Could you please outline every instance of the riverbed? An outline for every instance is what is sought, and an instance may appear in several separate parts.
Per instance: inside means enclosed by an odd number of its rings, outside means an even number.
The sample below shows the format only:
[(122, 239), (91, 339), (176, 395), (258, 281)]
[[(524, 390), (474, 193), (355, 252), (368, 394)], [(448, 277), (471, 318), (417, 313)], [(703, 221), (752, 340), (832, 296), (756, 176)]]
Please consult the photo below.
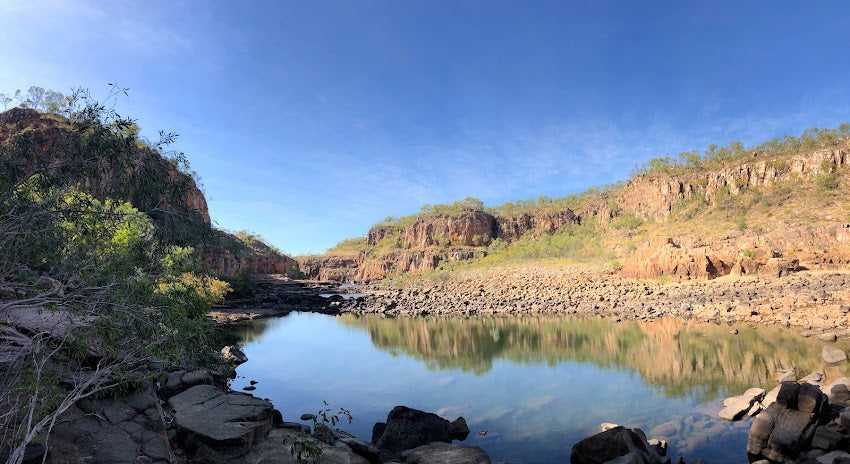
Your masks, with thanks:
[[(297, 421), (301, 413), (315, 413), (326, 401), (335, 409), (343, 407), (351, 411), (354, 421), (341, 427), (368, 441), (374, 422), (385, 421), (387, 412), (399, 404), (439, 414), (450, 420), (463, 415), (472, 432), (465, 443), (479, 445), (496, 461), (519, 463), (567, 462), (572, 444), (598, 431), (604, 422), (642, 428), (649, 438), (667, 439), (673, 463), (680, 455), (690, 462), (698, 456), (712, 463), (746, 462), (745, 443), (751, 419), (730, 423), (715, 417), (723, 399), (752, 387), (773, 388), (780, 370), (794, 369), (800, 377), (816, 371), (825, 372), (828, 380), (846, 373), (844, 366), (826, 366), (821, 357), (822, 341), (800, 336), (796, 330), (775, 326), (719, 325), (668, 318), (647, 322), (561, 316), (452, 318), (394, 317), (293, 313), (285, 317), (244, 322), (229, 328), (250, 360), (240, 366), (232, 386), (236, 391), (256, 380), (254, 395), (270, 399), (289, 421)], [(843, 340), (837, 346), (849, 349)]]

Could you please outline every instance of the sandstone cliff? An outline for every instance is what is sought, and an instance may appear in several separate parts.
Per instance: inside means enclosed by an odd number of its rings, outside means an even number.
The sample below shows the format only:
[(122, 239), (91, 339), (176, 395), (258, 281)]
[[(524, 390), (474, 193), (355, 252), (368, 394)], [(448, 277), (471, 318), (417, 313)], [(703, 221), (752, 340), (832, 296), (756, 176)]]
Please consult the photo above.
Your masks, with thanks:
[(208, 225), (210, 219), (205, 198), (193, 179), (179, 170), (176, 165), (152, 150), (129, 139), (123, 139), (98, 126), (93, 126), (83, 129), (72, 126), (60, 116), (43, 114), (31, 109), (15, 108), (0, 114), (0, 155), (3, 161), (4, 174), (18, 182), (35, 174), (45, 175), (69, 185), (73, 185), (100, 199), (108, 197), (125, 199), (141, 211), (186, 215), (199, 218)]
[[(308, 277), (348, 280), (374, 280), (401, 273), (418, 273), (441, 268), (447, 261), (473, 259), (488, 254), (488, 245), (498, 239), (510, 244), (524, 238), (556, 233), (578, 224), (593, 223), (602, 231), (602, 239), (623, 263), (621, 275), (634, 278), (710, 279), (726, 275), (784, 275), (798, 269), (840, 269), (850, 267), (849, 221), (850, 201), (840, 192), (846, 192), (845, 169), (850, 162), (850, 151), (845, 140), (836, 147), (789, 155), (774, 155), (756, 152), (713, 168), (707, 166), (636, 175), (621, 186), (586, 195), (570, 205), (553, 204), (503, 212), (467, 209), (450, 214), (423, 214), (370, 228), (358, 256), (342, 260), (336, 256), (311, 257)], [(828, 199), (816, 191), (815, 184), (825, 175), (838, 176)], [(761, 197), (777, 196), (776, 188), (784, 197), (758, 203)], [(691, 204), (691, 212), (686, 216), (677, 211)], [(638, 223), (652, 224), (633, 231)], [(825, 203), (832, 203), (832, 209), (824, 208)], [(734, 203), (737, 211), (728, 211)]]
[(193, 178), (180, 170), (175, 163), (167, 159), (132, 136), (124, 136), (98, 124), (74, 125), (62, 116), (40, 113), (32, 109), (15, 108), (0, 114), (0, 178), (17, 183), (34, 175), (47, 176), (59, 187), (75, 187), (99, 199), (110, 198), (129, 201), (134, 207), (146, 213), (161, 227), (184, 226), (192, 231), (171, 233), (179, 244), (195, 246), (202, 261), (213, 271), (223, 275), (231, 275), (246, 271), (258, 273), (285, 273), (298, 265), (294, 260), (277, 252), (260, 242), (244, 243), (234, 236), (211, 228), (206, 199)]
[(850, 150), (844, 148), (824, 149), (786, 159), (778, 159), (754, 153), (751, 161), (714, 171), (678, 176), (656, 175), (638, 175), (629, 180), (623, 189), (614, 195), (615, 202), (626, 212), (646, 219), (653, 218), (665, 218), (673, 212), (673, 205), (678, 201), (692, 198), (696, 195), (702, 195), (705, 200), (710, 203), (714, 201), (719, 190), (727, 188), (730, 195), (735, 196), (749, 189), (765, 186), (770, 186), (783, 181), (811, 182), (813, 177), (825, 173), (831, 173), (850, 163)]

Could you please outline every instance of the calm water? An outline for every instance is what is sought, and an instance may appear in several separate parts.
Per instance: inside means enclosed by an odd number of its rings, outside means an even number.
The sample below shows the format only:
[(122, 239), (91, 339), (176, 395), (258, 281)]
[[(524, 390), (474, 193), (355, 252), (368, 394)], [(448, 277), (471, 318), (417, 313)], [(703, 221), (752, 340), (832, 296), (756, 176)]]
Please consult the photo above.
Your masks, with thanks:
[(383, 421), (391, 408), (400, 404), (437, 413), (451, 420), (462, 414), (472, 431), (466, 442), (483, 447), (494, 460), (522, 463), (568, 462), (571, 446), (607, 421), (644, 429), (649, 437), (667, 438), (670, 443), (669, 457), (703, 458), (712, 463), (746, 462), (745, 445), (750, 419), (733, 423), (714, 418), (722, 399), (753, 386), (774, 388), (777, 368), (796, 368), (800, 376), (819, 369), (834, 378), (841, 368), (825, 366), (820, 357), (822, 342), (797, 336), (794, 330), (738, 325), (739, 335), (730, 334), (732, 327), (669, 319), (646, 323), (564, 317), (492, 318), (389, 318), (345, 315), (336, 317), (295, 312), (283, 318), (254, 321), (234, 327), (233, 334), (240, 340), (250, 360), (238, 368), (232, 387), (239, 390), (251, 380), (259, 381), (255, 395), (271, 399), (287, 420), (297, 420), (302, 413), (315, 412), (324, 401), (350, 409), (355, 421), (343, 428), (369, 441), (373, 423)]

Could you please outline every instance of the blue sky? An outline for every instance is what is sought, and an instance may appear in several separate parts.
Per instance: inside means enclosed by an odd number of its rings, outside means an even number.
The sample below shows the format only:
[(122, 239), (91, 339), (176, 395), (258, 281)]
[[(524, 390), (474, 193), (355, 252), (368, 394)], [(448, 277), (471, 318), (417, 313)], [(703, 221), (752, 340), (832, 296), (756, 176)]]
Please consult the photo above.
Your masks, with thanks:
[(297, 254), (322, 251), (343, 238), (359, 235), (385, 216), (415, 213), (423, 203), (443, 203), (474, 195), (490, 205), (542, 195), (560, 196), (627, 177), (630, 168), (653, 157), (735, 140), (752, 143), (813, 126), (834, 127), (850, 118), (850, 1), (749, 1), (711, 2), (635, 1), (320, 1), (36, 1), (0, 0), (0, 92), (37, 85), (61, 91), (80, 85), (105, 94), (108, 81), (130, 88), (130, 98), (120, 101), (122, 111), (137, 118), (148, 137), (163, 129), (180, 132), (179, 149), (184, 150), (202, 179), (213, 219), (223, 228), (254, 230), (282, 249)]

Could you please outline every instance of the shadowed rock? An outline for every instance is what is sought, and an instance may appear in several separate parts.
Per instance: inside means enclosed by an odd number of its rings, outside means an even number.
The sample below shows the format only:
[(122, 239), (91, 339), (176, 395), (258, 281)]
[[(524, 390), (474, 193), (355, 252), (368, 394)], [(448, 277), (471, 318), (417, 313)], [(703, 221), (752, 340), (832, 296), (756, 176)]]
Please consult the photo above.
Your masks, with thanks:
[(658, 454), (655, 447), (649, 445), (643, 432), (639, 429), (626, 429), (620, 425), (582, 440), (572, 447), (570, 458), (570, 464), (602, 464), (606, 463), (615, 464), (669, 464), (671, 460)]
[(428, 413), (403, 406), (397, 406), (389, 413), (386, 423), (382, 425), (376, 424), (373, 430), (372, 442), (380, 449), (380, 456), (382, 461), (397, 459), (402, 451), (411, 449), (434, 442), (441, 442), (450, 443), (454, 439), (464, 440), (470, 433), (465, 421), (462, 417), (452, 423), (432, 413)]

